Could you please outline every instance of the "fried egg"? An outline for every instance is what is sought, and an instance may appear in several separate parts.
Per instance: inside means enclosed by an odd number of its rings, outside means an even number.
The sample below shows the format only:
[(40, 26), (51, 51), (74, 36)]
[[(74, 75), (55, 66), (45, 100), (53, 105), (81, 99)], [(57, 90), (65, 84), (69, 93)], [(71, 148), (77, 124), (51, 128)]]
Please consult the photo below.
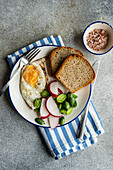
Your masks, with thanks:
[[(41, 96), (41, 92), (45, 89), (47, 81), (46, 76), (44, 70), (44, 59), (42, 63), (42, 60), (38, 60), (31, 63), (31, 64), (26, 66), (22, 71), (20, 83), (20, 88), (22, 96), (26, 102), (29, 106), (30, 108), (34, 109), (33, 103), (36, 98), (40, 98)], [(43, 68), (42, 66), (43, 64)]]

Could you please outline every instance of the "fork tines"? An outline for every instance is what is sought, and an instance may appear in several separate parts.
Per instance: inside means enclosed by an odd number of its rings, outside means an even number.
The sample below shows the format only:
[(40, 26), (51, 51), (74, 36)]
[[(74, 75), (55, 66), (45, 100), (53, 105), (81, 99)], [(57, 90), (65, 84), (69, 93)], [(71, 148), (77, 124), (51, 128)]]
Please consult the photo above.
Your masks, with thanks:
[(30, 62), (41, 50), (38, 48), (34, 49), (32, 49), (29, 53), (25, 55), (25, 59), (26, 57)]

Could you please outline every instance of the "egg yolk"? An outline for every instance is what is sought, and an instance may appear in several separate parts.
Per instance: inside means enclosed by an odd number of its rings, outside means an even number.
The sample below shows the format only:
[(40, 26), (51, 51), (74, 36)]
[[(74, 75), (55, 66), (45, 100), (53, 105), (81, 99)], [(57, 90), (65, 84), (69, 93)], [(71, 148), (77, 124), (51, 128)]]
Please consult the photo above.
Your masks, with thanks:
[(32, 65), (30, 65), (26, 67), (23, 74), (23, 77), (26, 82), (32, 86), (36, 86), (35, 85), (38, 80), (40, 72), (38, 69), (39, 68), (37, 68)]

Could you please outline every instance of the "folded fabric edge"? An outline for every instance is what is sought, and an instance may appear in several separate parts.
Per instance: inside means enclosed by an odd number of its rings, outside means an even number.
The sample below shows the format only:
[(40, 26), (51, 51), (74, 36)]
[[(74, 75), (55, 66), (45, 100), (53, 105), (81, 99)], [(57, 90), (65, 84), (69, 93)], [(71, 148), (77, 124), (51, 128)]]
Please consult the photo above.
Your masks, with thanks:
[(44, 136), (39, 127), (37, 127), (39, 133), (44, 141), (46, 146), (47, 146), (49, 152), (52, 157), (56, 157), (56, 155), (53, 150), (52, 150), (47, 142), (47, 140), (45, 140)]
[[(69, 155), (76, 152), (75, 148), (74, 147), (72, 148), (70, 148), (70, 150), (67, 150), (63, 152), (58, 155), (56, 155), (55, 159), (58, 160), (56, 159), (60, 159)], [(87, 147), (93, 146), (94, 143), (95, 145), (98, 141), (98, 138), (97, 137), (99, 136), (95, 137), (91, 140), (91, 143), (92, 144), (88, 144), (90, 145), (85, 147), (86, 148), (89, 148)], [(77, 151), (83, 150), (84, 148), (83, 146), (82, 149), (81, 147), (80, 149), (78, 145), (78, 150)], [(90, 141), (89, 139), (86, 140)], [(73, 149), (73, 152), (72, 150)], [(71, 153), (70, 154), (70, 152), (71, 152)]]
[[(55, 151), (56, 150), (50, 151), (54, 153), (54, 158), (57, 160), (67, 156), (78, 151), (82, 150), (91, 146), (96, 143), (97, 143), (97, 138), (90, 140), (90, 144), (87, 146), (85, 146), (82, 142), (81, 144), (68, 149), (67, 150), (62, 152), (57, 155), (55, 155), (54, 151), (55, 153)], [(57, 147), (57, 149), (58, 149), (58, 148)]]
[[(18, 50), (15, 52), (9, 55), (8, 55), (5, 57), (7, 60), (11, 69), (12, 69), (14, 65), (18, 60), (21, 56), (30, 50), (34, 47), (37, 47), (47, 45), (56, 45), (61, 46), (62, 43), (63, 45), (63, 40), (62, 42), (61, 39), (62, 40), (61, 36), (59, 34), (58, 36), (54, 38), (53, 35), (49, 35), (51, 36), (46, 37), (31, 44), (27, 45), (27, 46), (22, 48), (19, 50)], [(60, 41), (58, 39), (60, 38)], [(61, 41), (61, 43), (59, 42)]]
[[(60, 44), (65, 45), (64, 44), (60, 35), (59, 35), (55, 37), (52, 36), (54, 35), (51, 35), (35, 42), (28, 45), (22, 48), (11, 54), (6, 56), (6, 58), (10, 58), (14, 56), (17, 56), (23, 54), (27, 52), (31, 49), (36, 46), (37, 48), (37, 46), (48, 45), (53, 44), (54, 45), (58, 45), (59, 44), (60, 46)], [(61, 44), (57, 43), (56, 44), (55, 38), (58, 39), (59, 37), (61, 42), (59, 43)]]
[[(81, 143), (81, 142), (78, 144), (74, 144), (76, 143), (75, 141), (71, 141), (72, 144), (73, 142), (73, 147), (70, 147), (69, 143), (64, 143), (64, 144), (62, 147), (61, 145), (57, 147), (55, 146), (54, 148), (53, 144), (51, 147), (50, 143), (51, 142), (46, 139), (46, 134), (44, 137), (45, 132), (39, 128), (38, 128), (41, 134), (41, 135), (43, 138), (46, 144), (46, 145), (50, 151), (51, 155), (55, 158), (55, 156), (58, 160), (60, 157), (59, 155), (62, 155), (63, 152), (65, 156), (65, 151), (67, 156), (68, 155), (74, 152), (77, 152), (78, 151), (86, 148), (97, 142), (97, 137), (92, 137), (94, 138), (87, 139)], [(63, 149), (64, 148), (66, 149)]]
[(97, 111), (92, 101), (93, 100), (90, 101), (92, 105), (97, 116), (99, 120), (102, 127), (103, 128), (98, 130), (101, 130), (103, 129), (103, 134), (105, 131), (103, 124)]

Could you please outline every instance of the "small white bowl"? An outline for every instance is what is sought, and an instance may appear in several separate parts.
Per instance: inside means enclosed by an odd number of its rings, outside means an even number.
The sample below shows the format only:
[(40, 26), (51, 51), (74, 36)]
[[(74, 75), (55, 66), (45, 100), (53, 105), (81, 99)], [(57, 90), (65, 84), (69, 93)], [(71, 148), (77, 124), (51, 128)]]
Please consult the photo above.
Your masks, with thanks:
[[(94, 22), (87, 26), (85, 30), (84, 29), (83, 38), (83, 43), (86, 49), (91, 53), (97, 55), (101, 55), (106, 53), (110, 51), (113, 47), (113, 30), (112, 26), (105, 22), (101, 21), (98, 21)], [(90, 48), (87, 44), (86, 38), (89, 33), (90, 32), (94, 30), (95, 28), (99, 29), (101, 28), (107, 31), (109, 37), (108, 42), (105, 48), (99, 51), (94, 50)]]

